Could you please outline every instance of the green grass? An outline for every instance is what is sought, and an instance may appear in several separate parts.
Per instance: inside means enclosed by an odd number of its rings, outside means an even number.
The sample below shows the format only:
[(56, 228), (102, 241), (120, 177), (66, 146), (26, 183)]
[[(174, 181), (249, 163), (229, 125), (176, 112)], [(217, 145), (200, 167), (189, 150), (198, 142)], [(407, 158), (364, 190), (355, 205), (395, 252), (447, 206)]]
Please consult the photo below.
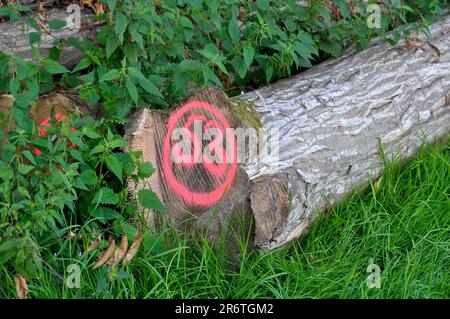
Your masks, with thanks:
[[(74, 246), (66, 258), (56, 256), (49, 259), (44, 273), (29, 282), (30, 296), (36, 298), (108, 298), (266, 298), (450, 298), (450, 143), (446, 142), (436, 146), (429, 146), (421, 150), (418, 155), (404, 166), (394, 163), (389, 164), (379, 185), (353, 195), (325, 216), (321, 216), (306, 238), (284, 249), (269, 253), (243, 251), (240, 257), (230, 261), (203, 240), (190, 243), (179, 235), (174, 237), (170, 232), (160, 235), (159, 241), (169, 248), (163, 248), (156, 241), (153, 246), (147, 242), (147, 249), (143, 249), (130, 265), (120, 269), (114, 280), (109, 277), (106, 268), (95, 271), (91, 270), (96, 255), (77, 257), (80, 247)], [(78, 263), (82, 269), (80, 289), (68, 289), (59, 277), (64, 275), (65, 267), (72, 263)], [(382, 273), (380, 289), (369, 289), (366, 284), (367, 268), (370, 262), (380, 265)], [(0, 267), (0, 298), (10, 298), (15, 296), (13, 278)]]

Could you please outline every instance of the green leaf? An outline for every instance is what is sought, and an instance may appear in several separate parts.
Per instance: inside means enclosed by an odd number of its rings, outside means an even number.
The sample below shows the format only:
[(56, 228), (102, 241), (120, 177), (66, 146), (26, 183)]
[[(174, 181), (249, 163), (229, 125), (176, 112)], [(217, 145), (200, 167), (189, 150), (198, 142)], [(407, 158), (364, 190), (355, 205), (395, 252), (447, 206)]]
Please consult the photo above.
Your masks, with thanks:
[(120, 147), (124, 147), (128, 145), (128, 142), (125, 140), (121, 138), (117, 139), (115, 139), (107, 143), (111, 149), (114, 149)]
[(347, 4), (342, 0), (335, 0), (335, 1), (337, 4), (343, 17), (346, 19), (350, 19), (351, 15)]
[(45, 71), (51, 74), (57, 74), (66, 73), (70, 71), (64, 67), (53, 60), (49, 59), (46, 59), (42, 61), (42, 65), (44, 66)]
[(138, 102), (138, 93), (137, 89), (135, 85), (132, 81), (128, 80), (126, 83), (126, 88), (135, 104), (139, 103)]
[(68, 179), (66, 175), (58, 171), (54, 172), (50, 172), (52, 173), (52, 177), (51, 181), (54, 186), (57, 185), (61, 185), (66, 184), (64, 185), (69, 185)]
[(258, 9), (263, 10), (268, 10), (270, 9), (269, 0), (256, 0), (256, 4), (258, 8)]
[(85, 191), (89, 191), (89, 190), (86, 186), (82, 181), (80, 178), (78, 178), (74, 180), (74, 187)]
[(111, 33), (108, 37), (105, 50), (106, 50), (106, 57), (108, 58), (112, 57), (111, 56), (119, 46), (120, 45), (119, 40), (116, 34), (115, 33)]
[(90, 154), (92, 155), (100, 153), (103, 153), (104, 152), (106, 148), (105, 149), (105, 145), (101, 144), (100, 144), (96, 146), (95, 146), (93, 150), (92, 150)]
[(244, 78), (247, 72), (247, 67), (246, 67), (244, 59), (240, 56), (235, 56), (232, 61), (232, 63), (233, 67), (238, 74), (240, 78)]
[(97, 139), (101, 138), (101, 135), (96, 132), (95, 129), (88, 127), (86, 127), (84, 133), (87, 134), (85, 135), (91, 139)]
[(115, 194), (113, 190), (107, 187), (104, 187), (97, 191), (92, 202), (92, 203), (96, 205), (99, 204), (109, 204), (114, 205), (119, 203), (119, 195)]
[(22, 153), (32, 164), (36, 166), (37, 164), (35, 160), (35, 158), (33, 154), (29, 151), (23, 151)]
[(142, 236), (143, 240), (142, 242), (146, 250), (155, 252), (156, 253), (162, 253), (166, 251), (168, 251), (167, 250), (162, 243), (161, 243), (159, 238), (155, 236), (151, 235), (151, 233), (147, 232)]
[(87, 169), (89, 170), (85, 170), (80, 176), (80, 178), (84, 184), (89, 186), (93, 186), (97, 184), (98, 179), (97, 175), (95, 171), (91, 169)]
[(109, 220), (120, 218), (121, 216), (117, 211), (107, 207), (104, 207), (100, 206), (91, 211), (90, 211), (89, 215), (94, 217), (99, 218), (100, 222), (105, 223)]
[(238, 44), (240, 40), (241, 35), (240, 32), (240, 28), (238, 22), (237, 16), (239, 15), (239, 9), (238, 5), (235, 4), (231, 6), (231, 15), (228, 26), (228, 32), (234, 44)]
[(204, 83), (205, 85), (211, 82), (208, 81), (211, 81), (216, 85), (222, 88), (223, 86), (223, 85), (220, 80), (217, 76), (209, 67), (205, 66), (204, 65), (201, 69), (204, 80)]
[(9, 82), (9, 86), (11, 94), (14, 95), (19, 91), (20, 87), (20, 83), (17, 79), (11, 78)]
[(80, 133), (79, 131), (74, 131), (76, 132), (70, 132), (67, 136), (70, 142), (77, 146), (82, 146), (83, 144), (83, 142), (81, 138), (79, 137)]
[(226, 59), (220, 52), (216, 45), (212, 43), (208, 44), (207, 44), (203, 50), (198, 50), (199, 53), (205, 57), (210, 61), (219, 67), (220, 70), (224, 73), (228, 75), (228, 72), (226, 68), (223, 64), (222, 61), (226, 60)]
[(118, 221), (114, 226), (113, 225), (115, 233), (119, 235), (125, 234), (128, 238), (129, 241), (131, 241), (135, 239), (135, 235), (137, 230), (136, 227), (123, 221), (124, 220), (118, 220)]
[(114, 173), (121, 182), (122, 180), (122, 164), (114, 155), (110, 155), (106, 157), (105, 161), (107, 166), (110, 171)]
[(109, 8), (111, 12), (114, 12), (115, 8), (116, 8), (117, 0), (104, 0), (104, 1)]
[(133, 39), (141, 50), (144, 50), (144, 39), (138, 29), (139, 27), (139, 25), (135, 23), (129, 27), (129, 31)]
[(194, 27), (190, 19), (184, 16), (183, 15), (180, 19), (181, 25), (186, 28), (190, 29), (194, 29)]
[(100, 81), (110, 81), (118, 79), (120, 77), (120, 73), (119, 71), (115, 69), (112, 69), (110, 70), (100, 78)]
[(245, 62), (246, 68), (248, 69), (251, 65), (253, 61), (255, 52), (255, 49), (250, 45), (248, 44), (244, 46), (243, 50), (243, 54)]
[(161, 202), (156, 193), (151, 190), (145, 189), (143, 189), (138, 192), (138, 198), (141, 205), (145, 208), (154, 210), (160, 212), (166, 212), (166, 208), (164, 206)]
[(230, 36), (234, 44), (238, 44), (241, 38), (240, 28), (239, 27), (236, 17), (233, 17), (230, 21), (229, 23), (228, 30)]
[(17, 11), (26, 12), (31, 11), (31, 8), (25, 5), (17, 4), (15, 5), (15, 9), (19, 10)]
[(303, 31), (300, 31), (298, 35), (298, 39), (303, 43), (313, 45), (315, 45), (315, 41), (314, 40), (309, 33), (307, 33)]
[(30, 165), (22, 164), (18, 166), (18, 170), (20, 174), (25, 175), (29, 174), (35, 167), (36, 166)]
[(66, 25), (66, 21), (61, 20), (57, 19), (52, 19), (49, 23), (49, 27), (54, 30), (58, 30), (65, 27)]
[(0, 162), (0, 178), (4, 180), (4, 181), (8, 181), (10, 180), (14, 177), (14, 173), (12, 169), (4, 162)]
[(303, 58), (308, 60), (312, 59), (312, 53), (307, 46), (300, 43), (301, 42), (296, 42), (294, 45), (295, 52), (301, 56)]
[(80, 151), (73, 149), (71, 149), (70, 152), (70, 156), (74, 159), (75, 159), (81, 163), (85, 163), (82, 153)]
[(268, 65), (267, 67), (266, 65), (265, 75), (266, 73), (266, 82), (268, 85), (272, 79), (274, 70), (272, 65)]
[(35, 44), (36, 43), (38, 43), (41, 39), (41, 35), (37, 32), (30, 32), (28, 35), (29, 39), (29, 43), (31, 46)]
[(122, 44), (124, 39), (124, 34), (126, 30), (128, 22), (126, 16), (123, 14), (119, 12), (116, 14), (115, 21), (114, 30), (118, 38), (120, 44)]
[(10, 240), (3, 240), (0, 244), (0, 265), (2, 265), (8, 261), (11, 258), (17, 254), (18, 250), (22, 247), (24, 243), (24, 239), (14, 239)]
[(73, 72), (76, 72), (85, 69), (91, 65), (92, 63), (92, 61), (88, 58), (83, 58), (77, 65), (73, 70)]
[(131, 65), (133, 65), (137, 64), (138, 60), (138, 56), (137, 52), (138, 46), (133, 43), (128, 43), (124, 45), (123, 50), (125, 54), (125, 55), (130, 62)]
[(334, 57), (336, 57), (340, 56), (342, 51), (342, 47), (340, 43), (333, 41), (329, 41), (327, 40), (319, 43), (319, 48), (323, 51), (330, 54)]
[(139, 163), (138, 166), (138, 177), (142, 179), (151, 177), (155, 170), (152, 164), (148, 162), (143, 162), (145, 163)]
[(155, 84), (149, 80), (147, 79), (143, 79), (139, 81), (140, 86), (147, 92), (156, 96), (163, 98), (163, 95)]
[(184, 61), (180, 62), (178, 66), (182, 69), (186, 70), (187, 71), (194, 71), (192, 72), (199, 71), (203, 66), (203, 64), (197, 61), (193, 60), (182, 60)]
[(146, 80), (146, 78), (139, 69), (138, 69), (134, 67), (129, 67), (128, 70), (128, 75), (133, 77), (137, 79), (138, 80)]
[[(57, 61), (59, 59), (60, 55), (60, 49), (58, 47), (54, 46), (50, 48), (49, 53), (49, 58), (55, 61)], [(40, 56), (40, 54), (39, 50), (35, 49), (37, 50), (37, 56), (41, 57)]]

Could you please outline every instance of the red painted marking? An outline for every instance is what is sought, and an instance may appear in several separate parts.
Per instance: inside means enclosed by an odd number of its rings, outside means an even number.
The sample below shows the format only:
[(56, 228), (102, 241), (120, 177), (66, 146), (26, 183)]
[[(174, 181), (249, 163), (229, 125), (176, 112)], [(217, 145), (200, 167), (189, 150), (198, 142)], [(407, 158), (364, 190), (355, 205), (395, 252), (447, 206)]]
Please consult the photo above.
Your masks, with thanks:
[[(40, 127), (38, 129), (38, 135), (42, 137), (46, 136), (48, 132), (44, 127), (50, 127), (51, 125), (50, 121), (53, 119), (50, 116), (40, 123)], [(61, 115), (63, 114), (56, 113), (55, 116), (57, 123), (61, 123), (63, 120), (68, 121), (68, 117), (65, 115)], [(39, 149), (32, 147), (31, 146), (31, 150), (35, 155), (39, 156), (43, 154), (42, 153)], [(77, 146), (71, 143), (70, 148), (75, 149), (76, 147)], [(73, 128), (70, 130), (73, 132), (77, 129)]]
[[(163, 148), (163, 155), (162, 166), (167, 185), (180, 197), (187, 203), (197, 206), (211, 206), (219, 201), (230, 186), (234, 180), (237, 167), (237, 153), (235, 137), (231, 130), (225, 130), (231, 128), (228, 121), (222, 112), (207, 102), (198, 101), (194, 101), (186, 104), (172, 113), (167, 124), (167, 132)], [(198, 163), (199, 156), (201, 156), (200, 164), (216, 179), (220, 180), (220, 184), (215, 189), (205, 192), (198, 192), (189, 188), (178, 180), (173, 172), (172, 165), (180, 165), (184, 167), (191, 167)], [(216, 152), (220, 152), (223, 159), (223, 163), (216, 163), (209, 161), (203, 153), (202, 147), (202, 143), (190, 128), (196, 120), (202, 120), (205, 132), (210, 128), (215, 128), (218, 133), (213, 142), (209, 143)], [(177, 144), (173, 146), (171, 140), (172, 132), (178, 127), (188, 128), (193, 146), (193, 154), (190, 154), (190, 163), (177, 164), (172, 161), (171, 156), (172, 151), (178, 156), (185, 156), (180, 148)], [(226, 152), (220, 144), (223, 144), (223, 138), (226, 134), (226, 143), (230, 143), (231, 149), (233, 153), (231, 163), (227, 163)], [(187, 115), (189, 115), (184, 123), (179, 123), (181, 118)], [(195, 114), (196, 110), (208, 114)], [(207, 120), (210, 116), (213, 119)]]

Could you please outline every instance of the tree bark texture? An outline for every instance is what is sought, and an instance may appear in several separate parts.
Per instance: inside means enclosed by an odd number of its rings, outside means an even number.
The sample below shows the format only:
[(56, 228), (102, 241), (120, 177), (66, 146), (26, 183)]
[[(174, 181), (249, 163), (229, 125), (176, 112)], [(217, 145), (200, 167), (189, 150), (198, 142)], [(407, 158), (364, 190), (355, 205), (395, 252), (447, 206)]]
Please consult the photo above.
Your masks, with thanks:
[[(54, 46), (57, 40), (73, 37), (79, 40), (93, 38), (98, 30), (97, 26), (90, 21), (89, 14), (85, 11), (81, 11), (80, 26), (70, 25), (58, 30), (53, 30), (49, 28), (47, 23), (54, 19), (65, 21), (70, 20), (74, 13), (68, 12), (64, 9), (56, 8), (46, 10), (46, 19), (42, 23), (46, 30), (42, 30), (41, 41), (37, 44), (42, 56), (48, 56), (49, 49)], [(29, 43), (29, 34), (36, 31), (27, 24), (24, 18), (20, 20), (12, 22), (6, 22), (0, 23), (0, 51), (29, 60), (35, 58)], [(63, 45), (58, 62), (63, 65), (69, 68), (73, 67), (80, 61), (83, 56), (81, 51), (69, 45)], [(38, 12), (31, 12), (30, 15), (34, 17), (38, 17)]]
[[(400, 155), (402, 159), (410, 158), (425, 141), (432, 141), (449, 132), (450, 116), (450, 17), (446, 16), (444, 20), (431, 25), (432, 39), (423, 38), (405, 41), (394, 47), (376, 39), (362, 52), (349, 51), (340, 58), (330, 60), (296, 76), (245, 94), (235, 100), (251, 104), (265, 129), (278, 128), (281, 136), (279, 158), (265, 158), (242, 166), (252, 182), (251, 205), (256, 221), (256, 243), (266, 249), (277, 248), (297, 238), (306, 231), (318, 213), (337, 203), (354, 190), (367, 185), (369, 181), (379, 177), (383, 169), (383, 161), (380, 155), (380, 147), (387, 156)], [(287, 210), (280, 211), (276, 200), (268, 201), (264, 193), (276, 198), (289, 196), (290, 200)]]

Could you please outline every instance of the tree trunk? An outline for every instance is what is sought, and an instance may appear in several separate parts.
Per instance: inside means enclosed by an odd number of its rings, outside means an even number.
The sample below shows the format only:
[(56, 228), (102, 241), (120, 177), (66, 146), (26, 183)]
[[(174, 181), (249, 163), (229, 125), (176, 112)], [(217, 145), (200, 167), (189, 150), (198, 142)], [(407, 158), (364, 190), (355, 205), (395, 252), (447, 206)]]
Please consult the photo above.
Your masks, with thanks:
[[(388, 157), (397, 154), (406, 159), (412, 156), (424, 141), (432, 141), (446, 133), (449, 126), (450, 110), (450, 16), (431, 26), (432, 39), (414, 39), (393, 46), (376, 39), (362, 53), (350, 49), (342, 57), (325, 62), (303, 73), (233, 99), (210, 99), (218, 93), (211, 89), (191, 99), (209, 102), (230, 118), (237, 117), (231, 127), (245, 126), (279, 131), (278, 154), (260, 153), (256, 159), (238, 165), (244, 174), (242, 179), (235, 179), (223, 193), (224, 200), (212, 203), (206, 201), (201, 205), (190, 205), (190, 199), (174, 192), (172, 181), (165, 174), (164, 161), (170, 161), (171, 168), (177, 165), (162, 155), (171, 119), (178, 111), (173, 112), (168, 122), (155, 111), (143, 110), (137, 113), (126, 131), (133, 149), (143, 149), (144, 159), (153, 161), (159, 174), (151, 182), (160, 193), (169, 209), (168, 214), (171, 220), (179, 223), (189, 217), (184, 212), (188, 206), (200, 220), (204, 211), (211, 212), (218, 206), (222, 215), (231, 214), (234, 208), (227, 197), (232, 193), (242, 195), (233, 199), (242, 204), (248, 194), (256, 228), (254, 242), (264, 249), (274, 249), (290, 242), (306, 232), (318, 213), (328, 209), (356, 189), (366, 186), (369, 181), (379, 177), (383, 169), (383, 161), (380, 155), (380, 147)], [(197, 189), (209, 189), (215, 185), (210, 179), (180, 170), (175, 178)], [(246, 185), (247, 175), (252, 184), (249, 191)], [(177, 121), (179, 127), (187, 122)], [(209, 213), (203, 216), (214, 216)]]
[[(97, 26), (91, 22), (89, 16), (85, 11), (81, 11), (80, 26), (70, 25), (58, 30), (51, 30), (48, 26), (48, 22), (54, 19), (71, 22), (76, 22), (72, 19), (74, 16), (74, 12), (68, 12), (64, 9), (53, 8), (46, 10), (46, 19), (43, 23), (47, 31), (42, 30), (41, 41), (38, 46), (42, 56), (48, 56), (49, 49), (54, 46), (57, 41), (71, 37), (81, 40), (86, 38), (90, 39), (94, 38), (98, 30)], [(35, 58), (29, 43), (29, 34), (36, 31), (27, 24), (23, 18), (21, 20), (13, 22), (6, 22), (0, 23), (0, 31), (1, 37), (0, 46), (0, 50), (6, 53), (24, 58), (29, 60)], [(63, 65), (70, 68), (76, 65), (83, 56), (81, 51), (71, 46), (67, 45), (61, 47), (61, 43), (57, 45), (62, 49), (58, 62)], [(37, 11), (30, 14), (37, 17)]]
[[(129, 186), (130, 192), (136, 196), (139, 190), (150, 187), (163, 201), (168, 211), (167, 221), (179, 228), (188, 228), (194, 232), (201, 231), (213, 242), (218, 240), (226, 242), (233, 253), (238, 251), (237, 247), (244, 234), (252, 230), (252, 221), (249, 202), (250, 194), (250, 182), (244, 170), (234, 162), (217, 165), (191, 161), (185, 164), (174, 163), (171, 159), (171, 150), (175, 144), (171, 142), (172, 133), (178, 128), (184, 127), (195, 132), (195, 119), (202, 119), (204, 124), (210, 123), (223, 128), (222, 133), (227, 128), (237, 127), (238, 123), (229, 102), (219, 89), (208, 89), (191, 97), (187, 102), (173, 111), (170, 116), (164, 112), (152, 111), (145, 109), (136, 112), (126, 129), (125, 138), (130, 141), (129, 151), (142, 151), (144, 161), (153, 163), (157, 169), (151, 177), (136, 184), (130, 180)], [(149, 210), (145, 210), (145, 217), (150, 226), (160, 226), (164, 221), (164, 215), (156, 214)], [(253, 246), (253, 237), (247, 244)], [(204, 104), (199, 106), (199, 101)]]
[[(267, 249), (277, 248), (297, 238), (306, 231), (316, 215), (342, 199), (356, 189), (367, 185), (369, 181), (379, 177), (383, 169), (380, 147), (388, 157), (397, 154), (406, 159), (412, 156), (424, 141), (432, 141), (448, 132), (450, 119), (450, 17), (431, 26), (432, 39), (410, 40), (393, 47), (380, 41), (375, 41), (364, 51), (358, 53), (352, 50), (339, 58), (331, 60), (303, 73), (241, 96), (237, 99), (251, 104), (265, 129), (278, 128), (281, 138), (278, 161), (262, 158), (254, 163), (247, 163), (244, 168), (253, 184), (251, 195), (251, 205), (256, 221), (256, 243)], [(285, 211), (280, 223), (273, 223), (273, 214), (280, 207), (272, 201), (260, 202), (267, 190), (267, 182), (282, 184), (274, 191), (281, 196), (290, 195), (289, 212)]]

